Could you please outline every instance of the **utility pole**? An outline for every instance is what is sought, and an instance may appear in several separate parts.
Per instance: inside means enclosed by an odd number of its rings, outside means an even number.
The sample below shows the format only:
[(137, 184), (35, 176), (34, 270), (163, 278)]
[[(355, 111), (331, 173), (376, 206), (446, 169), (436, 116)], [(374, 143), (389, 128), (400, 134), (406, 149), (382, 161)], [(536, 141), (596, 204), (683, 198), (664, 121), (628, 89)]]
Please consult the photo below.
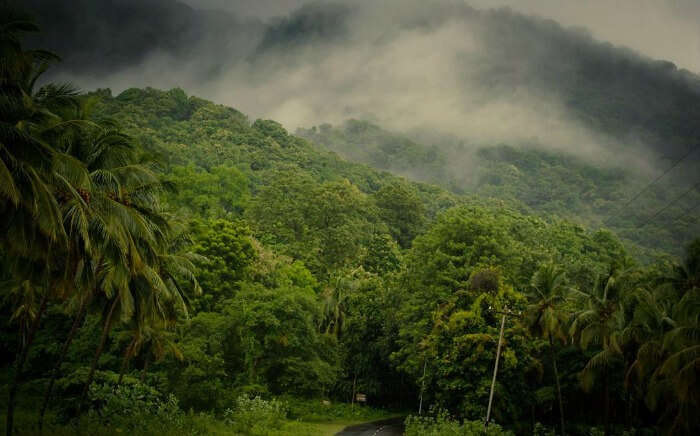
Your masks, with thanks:
[(354, 405), (356, 393), (356, 386), (357, 374), (355, 371), (353, 382), (352, 392), (351, 405), (351, 409), (355, 410), (354, 409)]
[(501, 350), (504, 331), (505, 322), (507, 314), (504, 311), (502, 319), (496, 357), (489, 399), (486, 418), (485, 423), (485, 428), (489, 424), (492, 406), (493, 399), (496, 380)]
[(419, 405), (419, 415), (423, 414), (422, 413), (423, 394), (424, 392), (425, 377), (426, 369), (427, 359), (424, 355), (424, 360), (423, 373), (421, 387)]

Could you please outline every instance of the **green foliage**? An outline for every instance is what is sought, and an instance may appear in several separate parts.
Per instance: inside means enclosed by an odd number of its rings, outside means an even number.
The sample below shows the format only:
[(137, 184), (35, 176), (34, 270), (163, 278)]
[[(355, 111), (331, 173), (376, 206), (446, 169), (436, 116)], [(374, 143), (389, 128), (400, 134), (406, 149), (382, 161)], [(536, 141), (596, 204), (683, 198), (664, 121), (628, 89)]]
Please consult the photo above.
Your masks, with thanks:
[(317, 329), (320, 313), (313, 288), (300, 286), (292, 281), (272, 289), (267, 289), (260, 285), (248, 285), (231, 301), (227, 311), (234, 320), (234, 327), (242, 355), (247, 384), (261, 384), (267, 386), (275, 394), (288, 393), (306, 396), (323, 393), (332, 382), (335, 375), (333, 355), (328, 348), (333, 345), (322, 338)]
[(233, 409), (227, 409), (224, 413), (224, 421), (236, 431), (242, 434), (249, 435), (267, 435), (269, 430), (280, 429), (288, 412), (288, 407), (286, 403), (278, 400), (265, 400), (259, 397), (250, 398), (246, 396), (241, 396), (236, 399), (235, 405)]
[(99, 419), (102, 424), (119, 427), (130, 430), (144, 422), (153, 418), (162, 421), (164, 425), (172, 428), (182, 427), (183, 413), (179, 408), (177, 397), (170, 395), (162, 401), (157, 391), (139, 383), (117, 386), (106, 384), (95, 384), (90, 387), (89, 399), (97, 407), (91, 410), (95, 419)]
[(347, 180), (314, 185), (312, 179), (285, 174), (280, 176), (271, 186), (264, 188), (256, 198), (249, 211), (250, 221), (255, 223), (259, 237), (263, 243), (279, 247), (287, 254), (303, 261), (315, 273), (323, 275), (333, 270), (357, 264), (364, 254), (364, 246), (373, 228), (382, 228), (376, 213), (367, 196)]
[(424, 417), (412, 415), (407, 418), (405, 423), (406, 427), (405, 432), (405, 436), (504, 436), (513, 435), (513, 433), (502, 429), (499, 425), (491, 423), (487, 428), (482, 421), (465, 421), (461, 422), (451, 419), (446, 412), (440, 410), (435, 417)]
[(381, 234), (375, 233), (371, 235), (370, 239), (367, 243), (367, 249), (362, 262), (362, 267), (367, 271), (381, 275), (393, 272), (400, 268), (402, 257), (398, 245), (388, 234)]
[(176, 186), (175, 192), (167, 197), (167, 201), (184, 215), (207, 219), (218, 218), (232, 218), (241, 215), (245, 208), (249, 198), (247, 177), (235, 167), (223, 166), (217, 166), (208, 170), (189, 166), (173, 166), (167, 180)]
[(383, 186), (375, 195), (375, 200), (379, 209), (379, 214), (383, 220), (389, 227), (391, 233), (402, 248), (408, 248), (411, 242), (422, 230), (425, 218), (425, 209), (422, 202), (418, 196), (416, 191), (406, 184), (398, 182)]
[(624, 202), (654, 177), (620, 164), (593, 162), (560, 152), (545, 151), (535, 144), (512, 144), (506, 145), (470, 144), (450, 138), (434, 138), (435, 135), (424, 135), (426, 140), (412, 140), (405, 136), (389, 132), (376, 125), (363, 121), (351, 120), (339, 126), (323, 125), (309, 129), (301, 129), (296, 133), (318, 145), (332, 150), (353, 161), (367, 164), (374, 168), (391, 171), (417, 180), (436, 184), (458, 194), (470, 193), (483, 197), (497, 198), (528, 212), (544, 216), (554, 215), (596, 228), (605, 225), (616, 231), (636, 254), (646, 260), (652, 260), (658, 253), (659, 248), (679, 255), (682, 243), (691, 240), (700, 230), (700, 223), (685, 212), (694, 206), (700, 198), (694, 193), (685, 196), (666, 213), (651, 222), (647, 219), (687, 189), (687, 183), (671, 180), (656, 184), (649, 193), (623, 208)]
[(193, 306), (198, 310), (206, 310), (211, 311), (223, 300), (233, 297), (240, 287), (240, 283), (248, 277), (250, 268), (258, 257), (251, 238), (250, 231), (245, 223), (222, 220), (212, 221), (195, 221), (191, 223), (191, 229), (197, 240), (196, 251), (206, 258), (200, 266), (198, 276), (201, 284), (207, 292), (193, 301)]
[(370, 407), (326, 400), (297, 398), (293, 397), (282, 397), (289, 407), (288, 418), (295, 420), (300, 420), (306, 422), (323, 422), (342, 421), (346, 422), (357, 421), (364, 421), (368, 422), (382, 419), (390, 415), (386, 410)]

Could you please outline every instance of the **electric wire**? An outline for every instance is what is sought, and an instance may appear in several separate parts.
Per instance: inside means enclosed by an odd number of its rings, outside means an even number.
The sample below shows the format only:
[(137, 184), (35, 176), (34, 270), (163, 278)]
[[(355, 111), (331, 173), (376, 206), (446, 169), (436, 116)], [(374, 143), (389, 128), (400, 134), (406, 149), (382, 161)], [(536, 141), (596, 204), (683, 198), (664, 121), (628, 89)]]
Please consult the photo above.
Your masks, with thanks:
[(684, 197), (694, 190), (697, 190), (698, 187), (700, 187), (700, 182), (697, 182), (687, 190), (669, 203), (646, 220), (644, 221), (642, 225), (636, 226), (639, 228), (643, 227), (652, 222), (659, 216), (664, 212), (674, 205)]
[(642, 195), (648, 191), (651, 187), (657, 183), (675, 168), (683, 161), (700, 148), (700, 145), (699, 145), (692, 148), (682, 156), (678, 159), (668, 168), (661, 174), (643, 188), (636, 194), (621, 206), (619, 207), (619, 211), (604, 221), (603, 225), (608, 225), (615, 219), (619, 218), (622, 213), (626, 208), (628, 206)]
[(700, 202), (695, 205), (689, 208), (685, 211), (672, 219), (673, 223), (674, 222), (693, 212), (697, 209), (700, 208)]

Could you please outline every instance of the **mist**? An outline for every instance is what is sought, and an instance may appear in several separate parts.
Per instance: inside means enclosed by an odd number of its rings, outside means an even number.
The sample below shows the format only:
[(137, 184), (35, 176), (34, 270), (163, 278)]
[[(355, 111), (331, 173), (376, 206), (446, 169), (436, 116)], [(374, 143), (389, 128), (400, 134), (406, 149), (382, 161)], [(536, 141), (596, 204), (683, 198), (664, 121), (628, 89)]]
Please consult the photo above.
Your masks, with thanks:
[[(326, 123), (338, 124), (349, 118), (368, 119), (396, 132), (427, 131), (458, 137), (475, 146), (503, 143), (534, 146), (570, 152), (596, 162), (622, 163), (648, 169), (653, 144), (666, 140), (658, 132), (645, 130), (641, 111), (631, 124), (607, 129), (578, 103), (580, 89), (599, 79), (587, 73), (591, 63), (614, 63), (611, 77), (634, 75), (646, 81), (672, 80), (700, 91), (693, 75), (666, 63), (659, 64), (637, 52), (597, 41), (589, 30), (569, 29), (553, 21), (508, 10), (490, 10), (485, 7), (508, 5), (508, 1), (476, 1), (477, 9), (461, 1), (321, 1), (188, 1), (189, 6), (171, 0), (121, 1), (108, 4), (108, 13), (100, 11), (99, 6), (86, 9), (95, 16), (63, 21), (65, 27), (74, 26), (72, 34), (59, 27), (49, 29), (47, 41), (66, 58), (50, 79), (71, 82), (85, 89), (111, 87), (116, 93), (131, 87), (182, 88), (189, 93), (237, 108), (252, 117), (279, 120), (288, 130)], [(595, 25), (604, 12), (601, 2), (587, 2), (589, 16), (576, 14), (582, 7), (565, 7), (569, 2), (532, 1), (509, 3), (529, 14), (551, 15), (568, 25), (593, 24), (594, 35), (603, 35), (614, 26)], [(45, 18), (65, 9), (61, 2), (34, 0), (46, 25), (53, 21)], [(95, 41), (82, 41), (81, 26), (99, 36)], [(603, 83), (601, 93), (617, 93), (619, 85)], [(633, 39), (622, 27), (611, 39)], [(662, 43), (659, 37), (656, 45), (649, 44), (647, 53), (654, 53)], [(676, 28), (690, 33), (683, 38), (693, 42), (688, 26)], [(687, 45), (677, 44), (679, 59)], [(659, 17), (670, 23), (670, 13)], [(685, 64), (694, 65), (689, 56)]]

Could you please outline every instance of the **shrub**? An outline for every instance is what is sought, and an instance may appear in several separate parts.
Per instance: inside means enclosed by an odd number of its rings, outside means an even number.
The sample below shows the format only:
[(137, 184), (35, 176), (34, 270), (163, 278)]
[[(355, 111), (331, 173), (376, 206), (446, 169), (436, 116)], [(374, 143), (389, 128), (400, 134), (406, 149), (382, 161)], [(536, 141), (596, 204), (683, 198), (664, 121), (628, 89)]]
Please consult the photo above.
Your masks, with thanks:
[(483, 421), (467, 421), (461, 422), (451, 419), (445, 411), (440, 411), (433, 417), (409, 416), (406, 420), (406, 425), (405, 436), (510, 436), (513, 432), (506, 431), (496, 424), (491, 424), (485, 429)]
[(320, 399), (303, 399), (292, 397), (283, 397), (289, 406), (288, 418), (308, 422), (324, 422), (336, 420), (359, 421), (370, 421), (384, 418), (389, 414), (387, 411), (358, 404), (352, 405), (348, 403), (324, 401)]
[(288, 407), (286, 403), (277, 399), (265, 400), (258, 396), (252, 398), (242, 395), (237, 398), (235, 408), (231, 409), (227, 409), (224, 413), (224, 419), (227, 424), (233, 427), (234, 431), (249, 435), (265, 435), (271, 430), (276, 430), (281, 428), (288, 413)]
[(117, 432), (126, 431), (135, 434), (150, 434), (154, 431), (181, 434), (196, 435), (204, 433), (204, 429), (198, 425), (180, 409), (177, 398), (171, 394), (164, 398), (154, 389), (146, 385), (138, 383), (115, 386), (106, 383), (92, 385), (89, 392), (91, 407), (87, 414), (79, 419), (78, 426), (99, 426), (109, 428), (114, 428)]

